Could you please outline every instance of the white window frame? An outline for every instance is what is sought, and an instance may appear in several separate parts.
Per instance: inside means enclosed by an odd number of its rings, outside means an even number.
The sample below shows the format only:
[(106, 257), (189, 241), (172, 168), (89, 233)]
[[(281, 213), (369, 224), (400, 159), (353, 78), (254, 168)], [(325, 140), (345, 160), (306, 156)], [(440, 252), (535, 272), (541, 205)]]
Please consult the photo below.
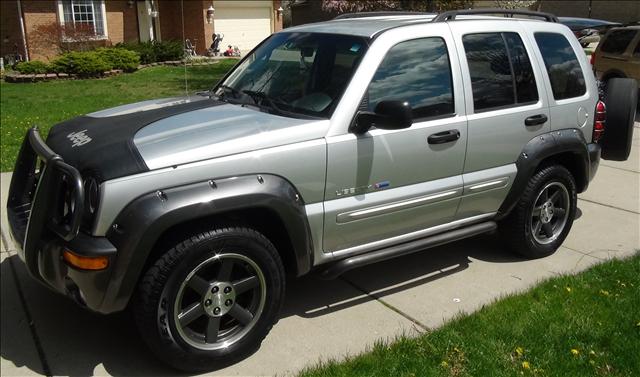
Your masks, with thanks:
[[(108, 39), (107, 18), (106, 8), (104, 0), (100, 0), (100, 4), (102, 16), (103, 28), (103, 35), (97, 35), (92, 39), (99, 40), (104, 40)], [(65, 25), (64, 14), (63, 1), (69, 1), (71, 4), (71, 8), (73, 11), (73, 0), (61, 0), (57, 0), (57, 14), (60, 25)], [(63, 36), (63, 41), (73, 41), (72, 38), (67, 37)], [(95, 10), (94, 13), (94, 32), (96, 31), (95, 20)]]

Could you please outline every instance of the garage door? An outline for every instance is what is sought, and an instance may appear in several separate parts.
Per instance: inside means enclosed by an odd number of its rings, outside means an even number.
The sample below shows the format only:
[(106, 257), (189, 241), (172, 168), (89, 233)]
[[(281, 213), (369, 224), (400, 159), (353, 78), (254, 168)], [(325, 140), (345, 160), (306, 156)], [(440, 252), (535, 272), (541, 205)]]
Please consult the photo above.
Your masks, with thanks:
[(224, 51), (228, 45), (238, 46), (243, 56), (247, 53), (263, 40), (271, 34), (271, 7), (218, 7), (215, 12), (214, 25), (215, 33), (220, 33), (224, 34), (224, 38), (221, 44), (221, 51)]

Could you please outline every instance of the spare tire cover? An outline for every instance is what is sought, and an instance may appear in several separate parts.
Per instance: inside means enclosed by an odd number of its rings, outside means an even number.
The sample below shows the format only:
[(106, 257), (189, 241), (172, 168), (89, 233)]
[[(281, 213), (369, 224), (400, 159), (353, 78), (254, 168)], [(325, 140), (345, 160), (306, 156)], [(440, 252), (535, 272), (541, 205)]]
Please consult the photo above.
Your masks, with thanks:
[(638, 86), (636, 80), (628, 78), (612, 78), (607, 83), (605, 102), (606, 108), (606, 120), (605, 131), (601, 142), (602, 148), (602, 158), (606, 160), (624, 161), (627, 160), (630, 153), (634, 123), (635, 119), (638, 95)]

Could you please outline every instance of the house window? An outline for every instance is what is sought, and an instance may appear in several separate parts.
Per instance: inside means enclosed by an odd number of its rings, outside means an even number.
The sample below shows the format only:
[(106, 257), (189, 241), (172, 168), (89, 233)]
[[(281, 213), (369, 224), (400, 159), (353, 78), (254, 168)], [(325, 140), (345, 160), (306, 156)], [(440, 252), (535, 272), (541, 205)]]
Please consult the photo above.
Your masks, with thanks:
[(107, 36), (105, 14), (105, 6), (103, 0), (59, 0), (59, 8), (60, 22), (64, 25), (72, 25), (77, 28), (82, 30), (86, 30), (93, 33), (97, 38), (104, 38)]

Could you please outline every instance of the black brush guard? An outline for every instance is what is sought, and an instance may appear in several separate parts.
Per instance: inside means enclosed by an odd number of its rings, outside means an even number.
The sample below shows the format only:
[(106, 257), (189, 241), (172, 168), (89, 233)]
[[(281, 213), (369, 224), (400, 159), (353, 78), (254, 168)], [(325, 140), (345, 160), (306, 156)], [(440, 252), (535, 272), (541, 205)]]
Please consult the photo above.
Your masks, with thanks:
[(32, 275), (38, 276), (38, 262), (37, 253), (47, 241), (57, 236), (69, 242), (78, 235), (84, 210), (84, 185), (80, 174), (77, 169), (67, 164), (45, 144), (35, 127), (27, 132), (19, 153), (10, 185), (7, 213), (12, 237), (18, 246), (20, 256), (25, 262)]

